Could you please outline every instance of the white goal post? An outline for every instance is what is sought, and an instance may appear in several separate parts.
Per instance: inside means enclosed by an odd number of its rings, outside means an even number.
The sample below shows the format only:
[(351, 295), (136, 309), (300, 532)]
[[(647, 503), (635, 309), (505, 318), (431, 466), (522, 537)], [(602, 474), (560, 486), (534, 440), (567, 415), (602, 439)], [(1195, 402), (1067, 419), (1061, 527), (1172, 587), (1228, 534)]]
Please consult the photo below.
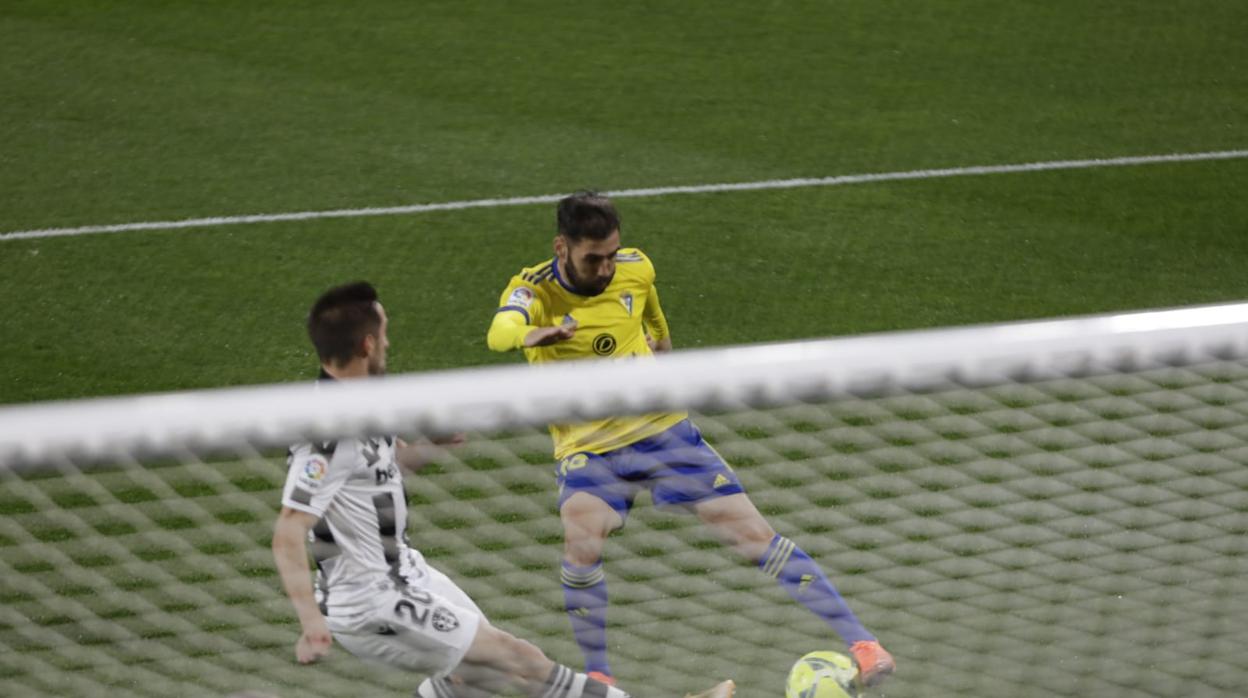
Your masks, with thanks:
[(890, 390), (919, 390), (943, 384), (985, 385), (1115, 370), (1125, 370), (1248, 357), (1248, 303), (961, 328), (876, 334), (856, 337), (677, 352), (650, 363), (569, 362), (537, 367), (513, 366), (393, 376), (384, 379), (328, 385), (305, 384), (184, 392), (0, 408), (0, 463), (19, 465), (79, 458), (97, 460), (122, 453), (169, 454), (199, 448), (217, 449), (241, 442), (272, 447), (310, 438), (324, 439), (362, 433), (485, 431), (647, 411), (787, 404)]

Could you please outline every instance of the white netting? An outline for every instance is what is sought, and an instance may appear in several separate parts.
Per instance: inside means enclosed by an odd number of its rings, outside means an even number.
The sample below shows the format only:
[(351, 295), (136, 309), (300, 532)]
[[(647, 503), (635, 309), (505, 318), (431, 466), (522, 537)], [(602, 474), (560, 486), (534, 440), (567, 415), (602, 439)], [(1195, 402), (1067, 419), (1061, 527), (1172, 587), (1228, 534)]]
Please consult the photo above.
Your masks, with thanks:
[[(471, 442), (408, 481), (414, 544), (472, 594), (496, 623), (538, 643), (557, 660), (578, 663), (556, 579), (562, 536), (556, 512), (549, 438), (535, 424), (553, 418), (677, 404), (699, 408), (694, 420), (737, 472), (767, 519), (821, 562), (861, 617), (898, 657), (900, 671), (885, 687), (888, 696), (1240, 695), (1248, 674), (1248, 361), (1248, 306), (1227, 307), (691, 353), (640, 366), (584, 364), (537, 372), (523, 367), (396, 378), (317, 391), (300, 386), (0, 409), (0, 601), (0, 695), (218, 695), (253, 687), (285, 696), (410, 695), (413, 678), (374, 670), (341, 651), (317, 667), (296, 667), (290, 653), (298, 629), (274, 574), (268, 543), (284, 473), (282, 441), (355, 432), (474, 429)], [(737, 679), (743, 696), (778, 696), (788, 664), (809, 650), (838, 647), (826, 629), (751, 566), (737, 560), (691, 519), (641, 505), (605, 551), (611, 595), (611, 651), (620, 680), (638, 695), (674, 695), (725, 676)], [(570, 400), (565, 386), (621, 386), (617, 395), (583, 388)]]

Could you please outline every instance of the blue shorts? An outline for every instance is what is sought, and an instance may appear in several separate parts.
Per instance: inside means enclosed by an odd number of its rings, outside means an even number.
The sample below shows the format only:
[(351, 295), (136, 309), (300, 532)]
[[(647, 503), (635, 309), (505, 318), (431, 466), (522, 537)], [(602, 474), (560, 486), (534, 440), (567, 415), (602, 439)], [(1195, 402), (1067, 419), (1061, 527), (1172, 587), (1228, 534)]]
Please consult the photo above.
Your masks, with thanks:
[(583, 452), (564, 457), (557, 466), (560, 508), (576, 492), (586, 492), (603, 500), (623, 517), (627, 516), (637, 494), (643, 489), (649, 490), (656, 506), (685, 506), (713, 498), (745, 492), (740, 481), (728, 465), (702, 438), (700, 431), (687, 419), (663, 432), (618, 449), (601, 454)]

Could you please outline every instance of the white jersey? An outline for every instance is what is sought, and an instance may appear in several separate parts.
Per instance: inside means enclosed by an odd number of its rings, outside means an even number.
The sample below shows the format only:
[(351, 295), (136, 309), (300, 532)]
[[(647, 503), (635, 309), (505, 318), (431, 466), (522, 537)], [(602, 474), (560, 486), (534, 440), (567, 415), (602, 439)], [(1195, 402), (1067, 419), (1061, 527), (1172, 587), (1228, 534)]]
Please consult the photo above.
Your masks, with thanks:
[(429, 572), (421, 554), (408, 546), (406, 500), (401, 471), (395, 459), (396, 438), (389, 436), (320, 443), (302, 443), (291, 448), (288, 460), (288, 472), (282, 499), (282, 505), (319, 517), (309, 534), (309, 549), (318, 566), (316, 596), (322, 612), (330, 617), (357, 614), (369, 608), (378, 582), (392, 581), (400, 586), (423, 583)]

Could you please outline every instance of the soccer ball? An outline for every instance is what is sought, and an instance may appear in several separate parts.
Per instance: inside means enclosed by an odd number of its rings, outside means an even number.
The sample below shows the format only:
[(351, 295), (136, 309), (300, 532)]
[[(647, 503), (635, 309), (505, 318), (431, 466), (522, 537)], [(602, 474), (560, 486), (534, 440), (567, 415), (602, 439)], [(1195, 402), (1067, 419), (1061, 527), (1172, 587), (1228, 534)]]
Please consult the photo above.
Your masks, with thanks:
[(785, 693), (786, 698), (856, 698), (857, 692), (855, 681), (857, 670), (852, 660), (846, 656), (833, 651), (816, 651), (805, 655), (793, 665), (787, 678)]

